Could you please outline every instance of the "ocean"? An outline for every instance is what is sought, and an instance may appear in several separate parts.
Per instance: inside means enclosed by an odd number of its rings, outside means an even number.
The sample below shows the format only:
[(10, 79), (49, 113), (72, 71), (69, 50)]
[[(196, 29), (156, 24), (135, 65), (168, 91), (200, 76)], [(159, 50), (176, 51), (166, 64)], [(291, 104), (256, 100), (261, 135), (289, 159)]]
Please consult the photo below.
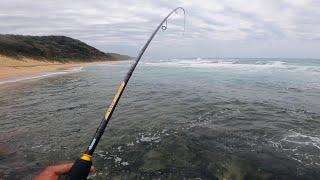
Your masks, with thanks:
[[(98, 171), (90, 175), (89, 179), (236, 179), (319, 179), (320, 175), (320, 59), (227, 59), (195, 58), (193, 59), (142, 60), (135, 71), (99, 144), (94, 156), (94, 163)], [(131, 63), (91, 65), (75, 71), (0, 85), (0, 176), (4, 179), (29, 179), (49, 165), (73, 161), (85, 150), (102, 118), (105, 110), (129, 68)]]

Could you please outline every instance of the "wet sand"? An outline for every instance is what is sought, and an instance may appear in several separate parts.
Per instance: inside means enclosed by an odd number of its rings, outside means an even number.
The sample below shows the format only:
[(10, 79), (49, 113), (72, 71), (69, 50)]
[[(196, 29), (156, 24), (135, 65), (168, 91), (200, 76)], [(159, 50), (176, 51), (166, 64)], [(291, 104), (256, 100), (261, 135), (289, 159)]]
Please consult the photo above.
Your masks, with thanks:
[(3, 56), (0, 56), (0, 82), (11, 82), (18, 79), (28, 79), (34, 76), (41, 76), (46, 74), (47, 73), (52, 73), (60, 71), (69, 70), (69, 69), (78, 68), (91, 64), (114, 63), (119, 63), (119, 61), (103, 61), (79, 63), (78, 62), (62, 63), (58, 62), (40, 61), (35, 60), (26, 58), (19, 60)]

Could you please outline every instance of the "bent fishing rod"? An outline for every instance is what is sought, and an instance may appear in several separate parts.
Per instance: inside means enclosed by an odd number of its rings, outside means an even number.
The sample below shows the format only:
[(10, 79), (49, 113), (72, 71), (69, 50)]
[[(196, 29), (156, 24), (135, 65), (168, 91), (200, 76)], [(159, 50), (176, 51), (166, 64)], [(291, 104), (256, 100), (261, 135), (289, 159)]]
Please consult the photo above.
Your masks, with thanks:
[(162, 21), (157, 27), (139, 53), (137, 57), (135, 58), (134, 62), (126, 75), (115, 94), (111, 103), (107, 110), (105, 112), (104, 116), (91, 141), (87, 149), (80, 158), (76, 160), (68, 175), (67, 179), (75, 180), (79, 180), (86, 179), (90, 171), (92, 163), (92, 157), (95, 150), (110, 120), (113, 113), (126, 86), (142, 56), (152, 40), (159, 30), (159, 29), (166, 30), (167, 28), (167, 20), (173, 13), (178, 12), (179, 9), (183, 11), (184, 19), (184, 29), (185, 27), (185, 11), (183, 7), (178, 7), (169, 13)]

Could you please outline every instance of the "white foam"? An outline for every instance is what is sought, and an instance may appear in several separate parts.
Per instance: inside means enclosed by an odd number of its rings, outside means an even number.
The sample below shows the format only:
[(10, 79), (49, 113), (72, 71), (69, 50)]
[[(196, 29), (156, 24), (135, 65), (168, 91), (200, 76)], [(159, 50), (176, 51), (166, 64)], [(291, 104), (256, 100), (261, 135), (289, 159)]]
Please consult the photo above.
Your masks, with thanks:
[(130, 164), (127, 162), (122, 162), (121, 165), (126, 166)]
[(14, 83), (16, 82), (30, 80), (35, 79), (39, 79), (49, 77), (60, 75), (71, 73), (74, 73), (82, 71), (83, 67), (75, 67), (77, 68), (72, 68), (65, 70), (53, 72), (49, 72), (36, 75), (24, 77), (22, 78), (17, 78), (1, 81), (0, 80), (0, 85), (10, 83)]
[(173, 67), (196, 68), (225, 68), (241, 70), (256, 70), (275, 69), (279, 69), (291, 71), (303, 71), (319, 73), (320, 71), (320, 66), (309, 66), (291, 65), (286, 62), (282, 61), (258, 61), (250, 63), (241, 62), (240, 60), (232, 59), (201, 59), (189, 60), (185, 60), (181, 59), (183, 60), (175, 60), (155, 62), (146, 62), (145, 65), (152, 66), (162, 66)]
[[(318, 153), (320, 153), (320, 137), (318, 136), (304, 134), (290, 130), (288, 134), (287, 134), (281, 139), (280, 140), (275, 142), (271, 140), (268, 142), (275, 148), (283, 152), (286, 152), (288, 156), (294, 160), (307, 166), (311, 165), (311, 166), (315, 165), (318, 166), (319, 164), (319, 158)], [(317, 152), (307, 150), (307, 149), (312, 148)]]
[(142, 135), (143, 136), (139, 139), (141, 143), (142, 142), (159, 142), (160, 138), (161, 137), (156, 136), (158, 137), (149, 137)]
[(203, 67), (208, 68), (221, 67), (230, 68), (256, 67), (260, 68), (267, 67), (286, 67), (286, 62), (278, 61), (274, 61), (264, 64), (244, 64), (246, 63), (241, 64), (234, 60), (233, 61), (227, 60), (229, 61), (223, 60), (179, 60), (175, 61), (157, 62), (149, 62), (145, 63), (146, 65), (159, 66), (170, 66), (189, 67)]
[(32, 149), (37, 148), (39, 148), (43, 146), (44, 145), (36, 145), (38, 146), (33, 146), (31, 147)]
[(105, 160), (108, 154), (108, 152), (104, 152), (104, 151), (99, 150), (95, 152), (98, 156), (104, 158)]
[(115, 163), (121, 163), (122, 159), (123, 158), (117, 157), (115, 159)]
[(282, 139), (282, 141), (296, 144), (308, 146), (313, 146), (320, 150), (320, 139), (319, 137), (307, 135), (292, 131), (291, 131), (292, 133), (286, 136)]
[(134, 143), (132, 142), (130, 143), (128, 143), (127, 146), (134, 146)]
[(158, 133), (152, 135), (151, 133), (148, 133), (148, 137), (147, 135), (144, 134), (146, 133), (139, 133), (139, 136), (141, 136), (136, 138), (136, 142), (137, 144), (141, 142), (155, 143), (159, 143), (161, 140), (160, 134)]
[(122, 146), (120, 146), (117, 148), (120, 153), (122, 150)]

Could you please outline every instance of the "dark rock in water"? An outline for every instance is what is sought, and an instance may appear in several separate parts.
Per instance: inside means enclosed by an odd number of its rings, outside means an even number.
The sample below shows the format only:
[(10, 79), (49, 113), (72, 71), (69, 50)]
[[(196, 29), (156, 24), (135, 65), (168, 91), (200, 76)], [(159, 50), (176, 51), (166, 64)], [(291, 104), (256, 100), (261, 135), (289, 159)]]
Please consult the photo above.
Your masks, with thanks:
[(155, 160), (159, 159), (163, 156), (162, 153), (159, 152), (154, 150), (150, 150), (145, 156), (145, 158), (146, 158), (150, 159)]
[(150, 150), (149, 152), (144, 155), (143, 159), (144, 163), (142, 167), (142, 170), (145, 171), (156, 171), (158, 170), (165, 169), (168, 164), (167, 160), (165, 159), (163, 154), (161, 152), (153, 150)]

